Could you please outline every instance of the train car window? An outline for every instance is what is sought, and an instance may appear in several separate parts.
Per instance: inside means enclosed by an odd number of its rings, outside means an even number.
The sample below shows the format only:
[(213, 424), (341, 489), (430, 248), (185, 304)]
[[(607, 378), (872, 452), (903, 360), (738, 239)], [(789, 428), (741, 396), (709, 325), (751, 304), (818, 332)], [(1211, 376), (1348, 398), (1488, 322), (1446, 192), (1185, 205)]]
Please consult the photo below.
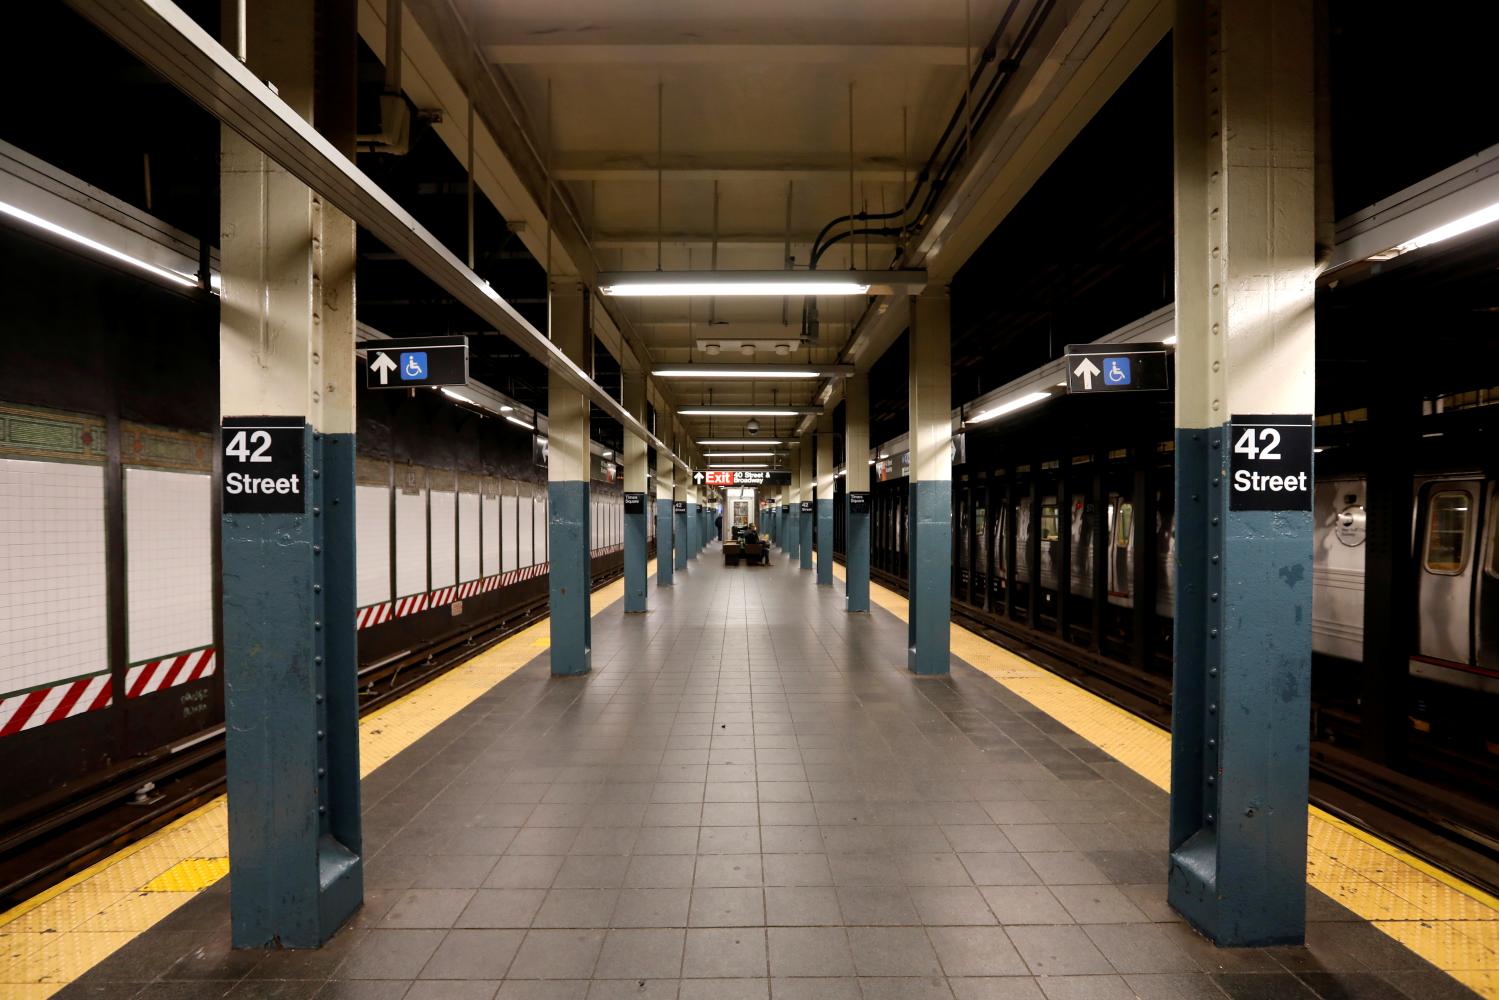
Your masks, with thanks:
[(1056, 541), (1060, 537), (1058, 510), (1057, 505), (1043, 505), (1041, 513), (1041, 541), (1046, 542)]
[(1465, 491), (1443, 491), (1434, 494), (1428, 503), (1428, 529), (1424, 562), (1426, 570), (1435, 574), (1454, 575), (1461, 574), (1466, 564), (1466, 556), (1470, 547), (1469, 541), (1472, 506), (1471, 496)]
[(1115, 533), (1115, 543), (1118, 548), (1125, 549), (1129, 547), (1132, 530), (1133, 508), (1131, 503), (1120, 503), (1118, 511), (1118, 527)]
[(1495, 500), (1499, 500), (1499, 496), (1491, 492), (1489, 504), (1490, 508), (1490, 524), (1488, 548), (1489, 555), (1487, 570), (1488, 575), (1492, 577), (1499, 577), (1499, 504)]

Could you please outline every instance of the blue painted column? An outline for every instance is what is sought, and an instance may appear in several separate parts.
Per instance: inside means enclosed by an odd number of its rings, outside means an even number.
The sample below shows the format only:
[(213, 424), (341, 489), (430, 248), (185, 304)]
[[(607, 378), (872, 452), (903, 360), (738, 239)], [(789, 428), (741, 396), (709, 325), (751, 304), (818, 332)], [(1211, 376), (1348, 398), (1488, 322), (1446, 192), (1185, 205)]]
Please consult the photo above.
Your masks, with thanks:
[[(674, 571), (676, 563), (674, 546), (675, 526), (673, 511), (673, 494), (676, 471), (676, 464), (667, 450), (658, 450), (655, 469), (657, 550), (656, 557), (658, 587), (672, 587), (674, 580)], [(658, 418), (657, 435), (670, 449), (673, 438), (668, 420)]]
[(833, 465), (833, 422), (831, 413), (825, 412), (818, 417), (816, 441), (816, 492), (815, 506), (816, 528), (815, 535), (816, 585), (829, 587), (833, 586), (833, 515), (835, 472)]
[[(555, 372), (549, 372), (548, 547), (549, 562), (550, 660), (552, 676), (577, 676), (591, 670), (591, 618), (590, 487), (591, 469), (589, 400)], [(585, 289), (574, 279), (553, 280), (549, 298), (551, 340), (575, 362), (586, 366), (593, 347)]]
[[(1201, 932), (1224, 947), (1294, 944), (1304, 940), (1312, 609), (1311, 418), (1314, 411), (1315, 332), (1314, 327), (1313, 32), (1311, 4), (1227, 0), (1209, 21), (1201, 4), (1179, 4), (1173, 38), (1176, 73), (1176, 556), (1169, 903)], [(1234, 473), (1249, 470), (1269, 475), (1306, 473), (1306, 493), (1256, 493)]]
[(799, 490), (794, 488), (790, 491), (790, 504), (783, 505), (784, 519), (785, 547), (789, 561), (799, 564), (800, 536)]
[(798, 547), (799, 565), (802, 570), (812, 570), (814, 563), (815, 490), (816, 486), (814, 444), (811, 434), (803, 434), (800, 439), (800, 447), (797, 461), (800, 469), (799, 482), (800, 487), (799, 494), (798, 526), (799, 532)]
[(685, 571), (687, 566), (688, 552), (688, 525), (687, 502), (683, 500), (674, 500), (672, 517), (674, 541), (674, 560), (676, 569)]
[(868, 379), (867, 374), (855, 374), (846, 378), (844, 391), (846, 480), (845, 509), (845, 577), (846, 611), (851, 612), (868, 612), (870, 587), (870, 514), (867, 506), (856, 512), (848, 499), (854, 493), (868, 494), (870, 486), (869, 466)]
[[(229, 840), (231, 941), (234, 948), (318, 948), (360, 907), (363, 897), (355, 613), (355, 224), (227, 127), (221, 131), (220, 448), (225, 474), (274, 475), (292, 488), (268, 511), (265, 498), (230, 494), (224, 478), (221, 529), (223, 647)], [(313, 8), (290, 2), (261, 2), (247, 10), (248, 63), (257, 76), (275, 79), (283, 100), (309, 120), (314, 102)]]
[[(648, 609), (647, 571), (651, 498), (647, 492), (647, 441), (625, 431), (623, 445), (624, 491), (627, 495), (623, 520), (624, 568), (624, 612), (629, 613), (645, 613)], [(644, 425), (646, 418), (646, 385), (644, 373), (640, 371), (625, 371), (622, 376), (623, 404), (626, 410)], [(631, 495), (638, 497), (638, 507), (632, 510)]]
[(920, 675), (948, 674), (950, 667), (950, 631), (952, 552), (950, 305), (946, 287), (931, 287), (911, 301), (908, 392), (910, 464), (908, 541), (909, 549), (908, 662), (909, 670)]
[(686, 540), (687, 555), (690, 560), (696, 560), (700, 549), (701, 522), (699, 505), (696, 500), (696, 491), (689, 486), (686, 520)]

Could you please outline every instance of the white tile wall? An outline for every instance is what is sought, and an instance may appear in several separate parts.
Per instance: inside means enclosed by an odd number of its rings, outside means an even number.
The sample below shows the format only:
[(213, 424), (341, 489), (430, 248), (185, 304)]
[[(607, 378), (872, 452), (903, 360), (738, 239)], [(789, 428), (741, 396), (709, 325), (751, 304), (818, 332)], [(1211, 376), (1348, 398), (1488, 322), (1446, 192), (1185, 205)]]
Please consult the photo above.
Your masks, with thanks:
[(468, 582), (479, 578), (481, 574), (480, 529), (479, 521), (480, 511), (480, 499), (478, 493), (459, 493), (459, 519), (458, 578), (459, 582)]
[(432, 490), (430, 509), (430, 553), (432, 568), (430, 586), (434, 590), (456, 584), (456, 550), (455, 546), (456, 494), (450, 491)]
[(0, 461), (0, 600), (0, 695), (108, 669), (103, 467), (6, 459)]
[(502, 572), (509, 572), (519, 568), (518, 556), (519, 552), (517, 526), (518, 497), (504, 494), (501, 498), (501, 528), (503, 540), (502, 553)]
[(208, 474), (129, 468), (125, 472), (128, 662), (135, 663), (209, 646), (213, 641), (212, 516), (211, 500), (212, 478)]
[(482, 573), (486, 577), (495, 575), (501, 571), (501, 547), (500, 522), (501, 500), (496, 496), (484, 496), (481, 503), (483, 524), (483, 548)]
[(534, 540), (534, 509), (537, 501), (529, 495), (518, 496), (516, 524), (517, 528), (517, 567), (522, 568), (528, 567), (536, 563)]
[(540, 493), (533, 498), (534, 563), (544, 563), (548, 560), (547, 547), (549, 543), (547, 513), (547, 498), (544, 493)]
[(402, 597), (423, 593), (427, 590), (427, 518), (425, 489), (411, 494), (402, 491), (397, 493), (396, 510), (396, 576), (397, 596)]
[(390, 491), (388, 487), (365, 485), (357, 485), (356, 495), (357, 606), (362, 607), (390, 600), (390, 541), (389, 534), (390, 516), (389, 501)]

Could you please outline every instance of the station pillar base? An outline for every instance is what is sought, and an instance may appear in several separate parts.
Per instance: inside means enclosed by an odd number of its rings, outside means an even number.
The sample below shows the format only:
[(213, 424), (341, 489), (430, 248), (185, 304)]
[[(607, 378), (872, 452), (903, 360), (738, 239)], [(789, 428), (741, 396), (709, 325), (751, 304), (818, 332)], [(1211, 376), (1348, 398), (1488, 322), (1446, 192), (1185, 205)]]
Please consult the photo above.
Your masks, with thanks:
[(919, 675), (942, 675), (950, 672), (950, 637), (949, 626), (951, 609), (952, 485), (950, 480), (933, 480), (910, 483), (908, 646), (908, 670)]
[(590, 552), (589, 483), (577, 481), (554, 481), (549, 484), (548, 550), (550, 555), (549, 588), (551, 645), (550, 650), (552, 676), (574, 676), (588, 673), (591, 668), (591, 563)]

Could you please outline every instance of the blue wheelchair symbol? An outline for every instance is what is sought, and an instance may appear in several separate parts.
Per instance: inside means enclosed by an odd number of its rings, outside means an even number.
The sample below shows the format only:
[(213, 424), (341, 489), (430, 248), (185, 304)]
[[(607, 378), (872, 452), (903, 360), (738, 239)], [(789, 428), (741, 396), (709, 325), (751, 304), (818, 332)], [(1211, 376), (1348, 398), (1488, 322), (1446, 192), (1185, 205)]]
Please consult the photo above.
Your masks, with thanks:
[(1130, 385), (1131, 381), (1131, 368), (1130, 357), (1105, 357), (1104, 362), (1104, 377), (1106, 384), (1116, 386)]
[(427, 352), (402, 352), (400, 356), (399, 369), (400, 379), (407, 381), (424, 379), (427, 375)]

